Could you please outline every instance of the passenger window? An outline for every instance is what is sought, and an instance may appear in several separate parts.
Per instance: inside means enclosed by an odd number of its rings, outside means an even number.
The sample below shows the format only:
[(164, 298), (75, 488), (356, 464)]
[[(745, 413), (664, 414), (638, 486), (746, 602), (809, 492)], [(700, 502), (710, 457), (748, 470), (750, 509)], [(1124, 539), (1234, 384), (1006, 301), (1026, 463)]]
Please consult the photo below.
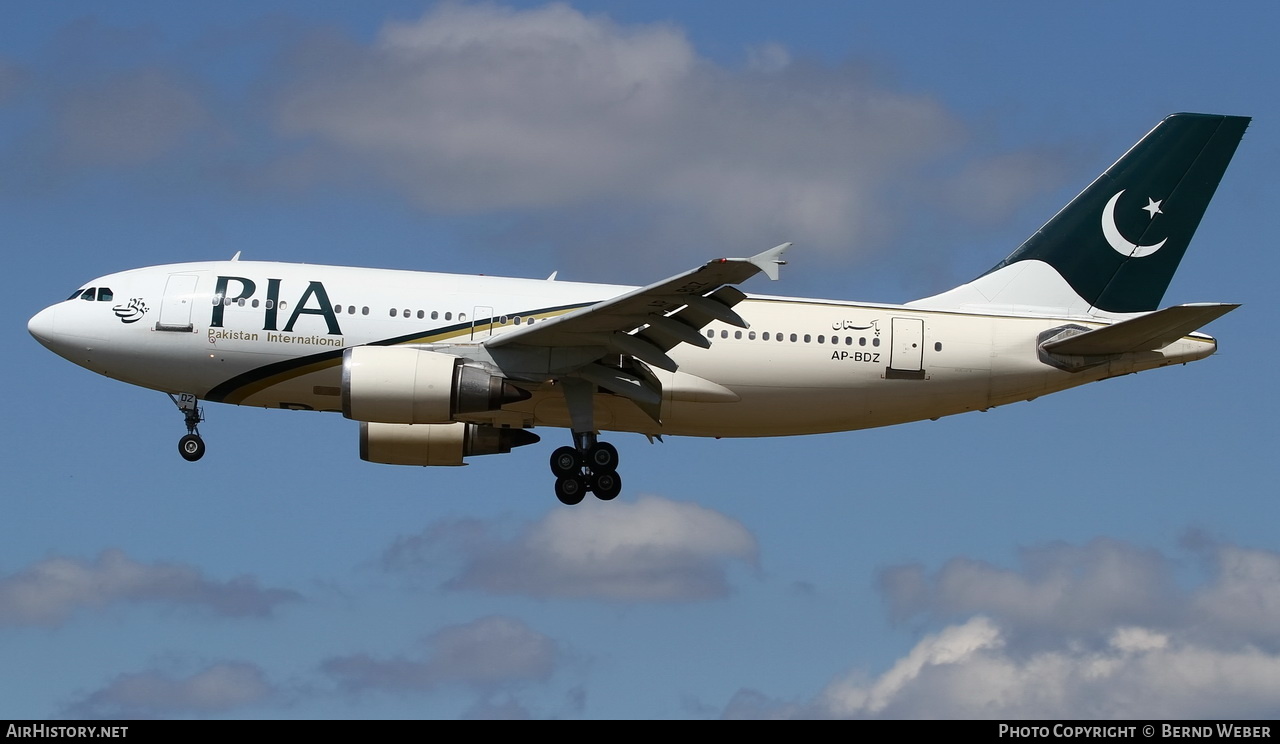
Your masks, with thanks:
[(804, 342), (809, 344), (811, 340), (811, 336), (809, 334), (805, 334), (804, 337)]
[[(825, 341), (825, 335), (819, 335), (817, 338), (817, 343), (821, 344), (826, 342)], [(808, 340), (806, 337), (806, 341)]]
[(458, 318), (461, 322), (466, 320), (466, 314), (464, 313), (459, 313)]
[(447, 311), (444, 315), (444, 319), (447, 320), (452, 320), (452, 313)]
[(86, 290), (79, 296), (83, 300), (93, 301), (95, 298), (96, 290), (92, 288)]
[(97, 301), (111, 301), (113, 298), (113, 293), (111, 289), (107, 288), (99, 288), (97, 294)]
[(726, 330), (722, 330), (720, 334), (720, 335), (722, 339), (727, 339), (728, 337), (728, 331)]
[(748, 339), (751, 340), (755, 340), (756, 338), (756, 332), (752, 331), (751, 330), (748, 334)]
[[(361, 314), (365, 316), (369, 315), (369, 310), (368, 306), (363, 306), (361, 312)], [(283, 307), (283, 302), (282, 305)]]
[(790, 335), (790, 341), (795, 343), (798, 339), (797, 334), (793, 333), (791, 334)]
[(397, 310), (393, 307), (390, 311), (389, 316), (394, 318), (397, 314)]
[(438, 310), (437, 312), (433, 310), (430, 315), (431, 319), (433, 320), (437, 320), (439, 316)]
[(740, 340), (742, 337), (742, 332), (740, 331), (735, 331), (734, 336), (734, 338)]
[(264, 304), (265, 308), (269, 310), (273, 308), (275, 304), (273, 299), (268, 298)]
[(402, 314), (404, 318), (408, 318), (411, 316), (411, 312), (409, 309), (405, 309)]
[(423, 319), (425, 315), (424, 311), (420, 310), (418, 310), (416, 315), (418, 319)]
[(342, 314), (343, 310), (343, 305), (339, 304), (335, 306), (335, 313), (338, 314)]

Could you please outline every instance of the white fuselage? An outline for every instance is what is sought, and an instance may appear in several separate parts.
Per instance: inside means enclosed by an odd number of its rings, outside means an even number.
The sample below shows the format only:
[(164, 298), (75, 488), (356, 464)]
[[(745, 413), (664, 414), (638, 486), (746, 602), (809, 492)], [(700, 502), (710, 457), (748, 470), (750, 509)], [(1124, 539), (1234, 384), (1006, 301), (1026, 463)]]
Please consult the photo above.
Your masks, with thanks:
[[(109, 299), (76, 297), (49, 307), (30, 321), (31, 332), (53, 351), (91, 370), (133, 384), (171, 393), (191, 393), (204, 400), (276, 408), (340, 411), (342, 350), (356, 345), (465, 345), (622, 294), (631, 288), (612, 285), (265, 262), (227, 261), (169, 265), (110, 274), (81, 289), (110, 290)], [(702, 330), (712, 343), (705, 349), (682, 343), (669, 353), (680, 366), (676, 373), (654, 370), (664, 384), (660, 424), (625, 397), (600, 392), (593, 407), (597, 429), (659, 434), (727, 437), (792, 435), (868, 428), (977, 410), (1031, 398), (1108, 377), (1203, 358), (1215, 350), (1213, 338), (1195, 333), (1158, 351), (1125, 354), (1081, 371), (1066, 371), (1044, 361), (1038, 347), (1045, 332), (1068, 325), (1094, 329), (1107, 323), (1097, 318), (948, 310), (750, 295), (733, 309), (751, 326), (746, 331), (717, 321)], [(469, 422), (517, 426), (569, 426), (566, 403), (552, 380), (528, 385), (534, 397), (493, 412), (463, 416)]]

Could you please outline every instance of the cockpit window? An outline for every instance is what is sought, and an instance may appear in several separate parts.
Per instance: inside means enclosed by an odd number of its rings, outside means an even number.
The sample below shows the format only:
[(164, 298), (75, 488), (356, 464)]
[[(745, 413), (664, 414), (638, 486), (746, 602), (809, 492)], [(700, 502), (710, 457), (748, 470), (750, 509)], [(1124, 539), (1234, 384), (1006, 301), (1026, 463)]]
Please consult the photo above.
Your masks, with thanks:
[(113, 298), (113, 293), (111, 289), (107, 288), (99, 288), (97, 292), (97, 301), (111, 301)]
[(96, 291), (93, 287), (85, 290), (79, 297), (83, 300), (93, 301), (95, 298)]
[(75, 299), (81, 295), (84, 290), (82, 287), (82, 289), (78, 289), (69, 296), (67, 300)]

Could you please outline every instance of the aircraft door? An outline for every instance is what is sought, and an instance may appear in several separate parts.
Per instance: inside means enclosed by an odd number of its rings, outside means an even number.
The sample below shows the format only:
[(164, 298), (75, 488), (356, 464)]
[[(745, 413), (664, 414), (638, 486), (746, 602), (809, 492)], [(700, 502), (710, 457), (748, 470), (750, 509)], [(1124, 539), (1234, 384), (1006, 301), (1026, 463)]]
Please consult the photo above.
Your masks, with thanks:
[(158, 331), (193, 332), (194, 328), (191, 319), (191, 315), (195, 299), (195, 293), (198, 276), (194, 274), (170, 274), (166, 283), (160, 310), (160, 317), (154, 329)]
[(892, 335), (889, 366), (892, 371), (919, 373), (923, 371), (924, 319), (912, 318), (896, 318), (892, 319)]
[(493, 316), (493, 308), (488, 306), (474, 306), (473, 310), (471, 332), (471, 338), (474, 340), (479, 340), (487, 338), (491, 335), (494, 321)]

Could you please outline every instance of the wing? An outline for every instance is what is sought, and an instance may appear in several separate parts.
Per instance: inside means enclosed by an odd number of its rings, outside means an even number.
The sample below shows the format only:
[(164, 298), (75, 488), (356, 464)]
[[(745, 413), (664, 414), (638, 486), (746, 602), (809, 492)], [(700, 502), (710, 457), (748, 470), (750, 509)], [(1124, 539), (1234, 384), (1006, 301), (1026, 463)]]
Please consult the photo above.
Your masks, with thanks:
[[(553, 319), (487, 339), (483, 344), (492, 351), (521, 347), (580, 351), (565, 356), (567, 365), (559, 371), (563, 374), (582, 377), (611, 391), (631, 398), (649, 409), (661, 401), (661, 386), (645, 364), (674, 372), (679, 365), (666, 353), (682, 342), (705, 348), (711, 344), (701, 330), (714, 319), (745, 328), (747, 324), (732, 308), (746, 296), (733, 286), (761, 272), (777, 280), (782, 255), (792, 244), (785, 243), (749, 258), (722, 258), (664, 280), (579, 309)], [(621, 357), (619, 367), (598, 363), (606, 355)], [(627, 360), (637, 360), (643, 364), (629, 364)]]

